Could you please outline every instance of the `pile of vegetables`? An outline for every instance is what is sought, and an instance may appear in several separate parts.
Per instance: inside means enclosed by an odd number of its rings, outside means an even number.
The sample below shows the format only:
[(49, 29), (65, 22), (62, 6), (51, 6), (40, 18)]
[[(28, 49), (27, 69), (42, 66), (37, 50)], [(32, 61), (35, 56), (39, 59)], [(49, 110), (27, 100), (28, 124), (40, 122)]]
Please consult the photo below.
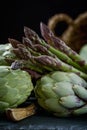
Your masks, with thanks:
[[(4, 74), (5, 78), (6, 81), (2, 80), (0, 76), (0, 104), (2, 103), (2, 108), (0, 106), (0, 109), (5, 108), (2, 102), (7, 102), (9, 104), (10, 104), (8, 107), (16, 107), (20, 104), (15, 101), (14, 103), (15, 98), (14, 96), (13, 103), (11, 102), (11, 105), (10, 103), (9, 97), (7, 97), (3, 99), (2, 95), (6, 96), (6, 92), (10, 97), (10, 93), (9, 89), (12, 89), (14, 95), (14, 89), (17, 89), (18, 93), (17, 94), (19, 98), (19, 99), (17, 99), (20, 103), (24, 102), (28, 97), (33, 89), (39, 105), (46, 110), (57, 116), (61, 116), (78, 115), (82, 114), (87, 113), (87, 82), (87, 60), (86, 60), (79, 54), (73, 50), (59, 38), (54, 36), (52, 32), (44, 23), (40, 23), (40, 27), (41, 33), (43, 38), (40, 38), (36, 32), (31, 29), (27, 27), (24, 27), (24, 32), (25, 36), (23, 37), (21, 42), (15, 39), (11, 39), (11, 38), (8, 39), (9, 43), (5, 44), (2, 48), (6, 46), (11, 46), (6, 50), (7, 49), (1, 49), (1, 55), (0, 59), (3, 65), (9, 65), (11, 69), (8, 69), (8, 73), (13, 74), (14, 74), (14, 77), (10, 76), (7, 79), (8, 75)], [(20, 76), (19, 74), (18, 74), (19, 70), (22, 76), (20, 80)], [(7, 84), (9, 79), (10, 79), (11, 84)], [(15, 77), (19, 81), (15, 83)], [(18, 79), (15, 73), (19, 75)], [(20, 102), (20, 98), (22, 101)], [(8, 91), (4, 90), (7, 89)], [(4, 67), (3, 70), (4, 72)], [(7, 69), (6, 72), (7, 74)], [(13, 81), (14, 78), (14, 83)]]

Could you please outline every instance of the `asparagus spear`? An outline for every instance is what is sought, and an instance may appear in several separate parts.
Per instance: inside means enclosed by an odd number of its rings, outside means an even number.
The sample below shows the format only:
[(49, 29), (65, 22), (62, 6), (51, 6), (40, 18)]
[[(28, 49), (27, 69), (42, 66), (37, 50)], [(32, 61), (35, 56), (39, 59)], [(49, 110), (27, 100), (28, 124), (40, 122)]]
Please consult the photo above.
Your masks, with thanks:
[[(11, 68), (14, 69), (23, 68), (21, 69), (25, 68), (33, 70), (35, 70), (35, 72), (39, 72), (40, 73), (45, 74), (45, 72), (50, 71), (48, 72), (59, 70), (69, 72), (74, 72), (75, 73), (86, 80), (87, 80), (87, 75), (84, 73), (80, 71), (72, 66), (65, 63), (60, 60), (59, 61), (57, 57), (57, 59), (50, 56), (44, 55), (39, 56), (35, 57), (36, 56), (31, 56), (31, 60), (32, 58), (34, 62), (39, 64), (33, 64), (28, 60), (24, 61), (26, 60), (18, 60), (12, 63)], [(47, 71), (43, 71), (43, 67), (44, 69)]]
[(58, 59), (45, 55), (41, 55), (43, 56), (34, 57), (35, 60), (39, 62), (43, 65), (48, 66), (54, 69), (54, 71), (57, 70), (63, 71), (66, 72), (64, 71), (69, 72), (73, 72), (80, 76), (81, 77), (87, 80), (87, 74), (84, 73), (80, 71), (72, 66), (65, 63), (59, 59), (57, 58)]
[[(25, 30), (25, 36), (28, 38), (24, 38), (24, 40), (23, 44), (17, 43), (19, 42), (15, 43), (15, 40), (11, 41), (11, 39), (10, 38), (10, 42), (12, 42), (13, 46), (14, 49), (13, 50), (19, 57), (20, 60), (17, 60), (19, 61), (17, 62), (22, 61), (24, 62), (21, 62), (22, 66), (23, 67), (28, 68), (32, 70), (35, 70), (36, 72), (40, 72), (44, 74), (47, 71), (61, 70), (62, 71), (73, 72), (77, 74), (81, 77), (87, 80), (87, 75), (74, 67), (77, 67), (78, 69), (78, 64), (77, 64), (74, 62), (66, 55), (62, 52), (56, 49), (50, 45), (46, 43), (43, 39), (39, 38), (39, 37), (35, 32), (30, 29), (25, 27), (24, 32)], [(41, 52), (39, 56), (38, 52), (38, 46), (40, 50), (41, 48), (44, 54), (41, 54)], [(36, 53), (38, 54), (36, 55), (34, 55), (34, 53), (31, 54), (30, 49)], [(66, 59), (67, 63), (62, 62), (65, 61)], [(73, 65), (66, 64), (69, 63)], [(14, 45), (13, 43), (14, 41)], [(56, 57), (53, 57), (54, 56)]]
[(19, 59), (20, 60), (16, 60), (14, 63), (13, 61), (11, 68), (14, 69), (23, 68), (27, 68), (33, 70), (34, 70), (40, 73), (44, 73), (46, 70), (53, 71), (53, 69), (48, 67), (46, 64), (46, 66), (44, 65), (39, 64), (41, 63), (36, 63), (38, 62), (34, 60), (34, 56), (30, 54), (32, 53), (28, 52), (30, 51), (26, 49), (23, 45), (19, 44), (18, 47), (19, 48), (13, 49), (13, 50), (15, 54), (15, 56), (16, 54)]
[(21, 43), (21, 42), (15, 39), (9, 38), (8, 37), (9, 44), (10, 42), (13, 48), (17, 48), (19, 43), (20, 45)]
[[(28, 69), (35, 70), (37, 72), (43, 73), (45, 72), (44, 70), (48, 71), (52, 71), (59, 70), (69, 72), (73, 72), (77, 74), (81, 77), (85, 79), (87, 79), (87, 75), (84, 73), (80, 71), (72, 66), (65, 63), (59, 59), (55, 57), (54, 59), (53, 57), (46, 55), (36, 56), (32, 56), (29, 51), (25, 50), (27, 49), (23, 47), (25, 46), (21, 46), (19, 45), (18, 47), (19, 51), (17, 51), (21, 53), (19, 54), (22, 55), (22, 58), (23, 56), (24, 60), (15, 61), (15, 65), (13, 62), (12, 67), (13, 68), (17, 67), (16, 68), (21, 66), (21, 68), (25, 67), (26, 68), (30, 68)], [(26, 58), (27, 56), (27, 60)]]
[(63, 42), (65, 41), (63, 41), (59, 38), (54, 36), (54, 34), (52, 32), (45, 24), (41, 23), (40, 25), (41, 31), (41, 33), (44, 38), (47, 42), (48, 43), (52, 45), (53, 46), (66, 54), (75, 62), (87, 70), (87, 62), (81, 58), (79, 54), (78, 54), (68, 46)]
[(48, 55), (53, 57), (57, 56), (55, 55), (49, 51), (46, 47), (40, 44), (33, 44), (33, 42), (29, 39), (25, 37), (23, 37), (23, 44), (28, 48), (26, 49), (30, 49), (31, 47), (31, 49), (34, 53), (33, 54), (37, 53), (35, 54), (39, 55), (43, 54)]
[[(40, 68), (45, 68), (47, 70), (51, 71), (52, 69), (51, 69), (52, 67), (53, 69), (54, 70), (59, 70), (73, 72), (78, 73), (78, 72), (82, 73), (73, 67), (65, 63), (58, 59), (58, 57), (55, 57), (55, 58), (51, 56), (46, 55), (36, 56), (38, 57), (31, 56), (30, 52), (26, 50), (28, 49), (24, 48), (26, 47), (20, 44), (17, 45), (19, 50), (18, 52), (20, 52), (20, 54), (22, 57), (22, 58), (26, 60), (26, 59), (30, 59), (32, 63), (33, 62), (35, 65), (42, 67)], [(32, 66), (34, 65), (29, 62), (24, 63), (24, 60), (23, 62), (24, 66), (28, 66), (32, 69), (40, 72), (42, 71), (39, 71), (38, 66), (37, 69), (34, 67)], [(44, 48), (44, 53), (45, 52), (46, 53), (48, 53), (47, 49), (45, 47), (42, 46), (39, 46), (39, 49), (43, 50), (43, 49)], [(26, 45), (26, 42), (28, 46), (30, 41), (31, 40), (29, 40), (25, 38), (24, 37), (24, 42)], [(36, 50), (36, 49), (32, 43), (30, 44), (31, 48), (32, 49)], [(37, 63), (37, 61), (43, 64), (42, 65), (43, 66), (40, 66), (40, 64)], [(39, 45), (40, 44), (35, 44), (35, 46)], [(84, 75), (83, 72), (82, 74)], [(44, 47), (43, 48), (41, 48), (42, 47)], [(48, 68), (50, 67), (51, 67), (51, 68)], [(11, 42), (11, 39), (10, 40)]]
[[(39, 36), (35, 33), (37, 32), (35, 32), (29, 28), (28, 27), (24, 27), (24, 30), (25, 36), (31, 40), (33, 44), (38, 44), (36, 43), (41, 44), (46, 47), (48, 51), (49, 51), (55, 55), (60, 59), (69, 64), (82, 71), (83, 72), (85, 72), (82, 67), (81, 67), (76, 63), (74, 62), (76, 61), (72, 61), (72, 59), (62, 52), (56, 49), (50, 45), (46, 43), (43, 39), (39, 38)], [(47, 29), (47, 31), (48, 31), (48, 30)], [(44, 33), (45, 33), (45, 32), (44, 31)], [(48, 35), (47, 34), (47, 36), (48, 36)]]

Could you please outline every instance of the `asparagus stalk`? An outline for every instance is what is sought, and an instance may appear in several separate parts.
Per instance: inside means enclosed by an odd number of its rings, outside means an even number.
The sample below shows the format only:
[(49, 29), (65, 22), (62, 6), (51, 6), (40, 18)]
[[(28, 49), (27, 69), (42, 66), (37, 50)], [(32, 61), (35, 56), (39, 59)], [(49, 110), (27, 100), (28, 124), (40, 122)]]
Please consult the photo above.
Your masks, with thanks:
[[(40, 44), (34, 44), (33, 46), (33, 43), (30, 39), (23, 37), (23, 43), (27, 48), (30, 52), (31, 50), (32, 50), (34, 53), (33, 54), (41, 55), (42, 54), (48, 55), (54, 57), (56, 57), (56, 55), (55, 55), (49, 51), (46, 47)], [(32, 49), (30, 50), (30, 47)]]
[(23, 69), (27, 68), (25, 69), (30, 69), (40, 73), (43, 73), (44, 72), (43, 69), (37, 66), (28, 60), (27, 61), (25, 60), (16, 60), (11, 64), (11, 68), (15, 70), (16, 69), (20, 69), (18, 68), (22, 69), (25, 68)]
[(8, 38), (9, 44), (10, 42), (13, 48), (18, 48), (18, 45), (23, 43), (19, 42), (21, 41), (15, 40), (17, 39)]
[(41, 31), (41, 33), (44, 38), (47, 42), (48, 43), (55, 47), (56, 48), (63, 52), (71, 58), (71, 59), (82, 67), (86, 69), (87, 71), (87, 62), (81, 58), (79, 54), (78, 54), (68, 46), (63, 42), (65, 41), (63, 41), (59, 38), (54, 36), (54, 34), (52, 32), (45, 24), (41, 23), (40, 25)]
[(46, 70), (53, 71), (53, 69), (48, 67), (46, 64), (46, 66), (44, 65), (39, 64), (41, 63), (36, 63), (38, 62), (34, 60), (34, 56), (32, 56), (30, 52), (29, 53), (29, 49), (28, 51), (24, 46), (19, 44), (18, 47), (19, 48), (13, 49), (13, 50), (15, 54), (15, 56), (16, 54), (19, 59), (20, 60), (17, 60), (14, 62), (13, 63), (11, 67), (12, 67), (12, 69), (24, 68), (28, 68), (32, 70), (34, 70), (40, 73), (44, 73)]
[[(32, 70), (35, 70), (37, 72), (44, 73), (46, 69), (46, 71), (52, 71), (59, 70), (69, 72), (73, 72), (77, 74), (81, 77), (85, 79), (87, 79), (87, 75), (84, 73), (80, 71), (72, 66), (65, 63), (59, 59), (55, 57), (55, 58), (51, 56), (46, 55), (36, 56), (32, 56), (28, 50), (27, 52), (27, 50), (24, 46), (20, 46), (20, 43), (18, 47), (19, 51), (17, 51), (21, 53), (19, 54), (23, 56), (22, 57), (25, 59), (17, 62), (15, 62), (16, 69), (18, 66), (19, 68), (21, 64), (22, 68), (24, 67), (28, 68)], [(13, 63), (12, 67), (15, 68), (13, 65), (14, 65)]]
[[(60, 59), (65, 62), (69, 64), (82, 71), (83, 72), (85, 72), (82, 67), (81, 67), (76, 63), (74, 62), (76, 61), (72, 61), (72, 59), (62, 52), (56, 49), (50, 45), (45, 42), (45, 41), (40, 38), (39, 37), (36, 33), (37, 32), (35, 32), (29, 28), (25, 27), (24, 30), (25, 36), (30, 39), (33, 43), (33, 44), (37, 44), (37, 43), (42, 45), (46, 47), (48, 51), (49, 51), (55, 55)], [(47, 34), (47, 36), (48, 36), (48, 35)]]
[[(28, 64), (31, 62), (28, 63), (27, 61), (24, 66), (25, 66), (25, 65), (29, 67), (33, 70), (37, 71), (42, 72), (40, 71), (39, 70), (38, 66), (41, 68), (43, 68), (50, 71), (55, 70), (60, 70), (64, 71), (73, 72), (78, 74), (82, 77), (84, 77), (84, 73), (80, 73), (82, 72), (72, 66), (67, 64), (63, 62), (59, 59), (57, 58), (59, 57), (55, 57), (55, 58), (51, 56), (45, 55), (38, 56), (36, 57), (31, 55), (29, 51), (27, 51), (27, 50), (24, 46), (19, 44), (18, 47), (19, 47), (19, 51), (17, 52), (21, 52), (22, 57), (25, 57), (22, 59), (30, 59), (32, 63), (33, 62), (37, 67), (36, 68), (32, 66), (34, 65), (32, 64)], [(40, 48), (42, 51), (44, 47), (44, 51), (44, 52), (48, 54), (47, 50), (45, 48), (46, 47), (40, 46), (39, 45), (39, 50)], [(27, 44), (28, 44), (28, 40), (26, 41), (26, 39), (24, 39)], [(32, 44), (32, 48), (35, 49), (37, 48), (33, 47), (33, 45)], [(35, 44), (35, 46), (36, 46), (40, 44)], [(42, 63), (42, 65), (38, 64), (41, 63)], [(23, 63), (21, 64), (24, 64), (24, 60)], [(41, 47), (42, 47), (43, 47), (42, 49)], [(38, 62), (40, 63), (37, 63)]]
[[(50, 71), (48, 72), (59, 70), (69, 72), (73, 72), (75, 73), (86, 80), (87, 80), (87, 75), (84, 73), (80, 71), (72, 66), (65, 63), (60, 60), (57, 59), (59, 58), (56, 59), (52, 57), (46, 55), (42, 55), (40, 56), (34, 57), (36, 56), (31, 56), (31, 59), (33, 59), (35, 63), (38, 63), (36, 64), (32, 64), (29, 60), (24, 61), (26, 60), (16, 60), (16, 61), (12, 63), (11, 68), (14, 69), (23, 68), (21, 69), (25, 68), (31, 70), (29, 69), (36, 71), (34, 72), (38, 72), (42, 74), (45, 74), (45, 72)], [(47, 71), (44, 71), (45, 70)]]
[(58, 70), (66, 72), (64, 71), (68, 72), (72, 72), (75, 73), (81, 77), (87, 80), (87, 74), (85, 74), (85, 73), (80, 71), (72, 66), (65, 63), (59, 59), (57, 58), (58, 59), (45, 55), (41, 55), (43, 56), (34, 57), (34, 59), (43, 65), (48, 66), (54, 69), (55, 70), (53, 71)]
[[(16, 41), (17, 40), (11, 40), (10, 38), (10, 42), (11, 42), (13, 46), (13, 50), (15, 54), (19, 57), (19, 60), (17, 62), (19, 66), (16, 67), (18, 67), (22, 66), (22, 68), (26, 68), (30, 70), (30, 69), (40, 73), (43, 74), (44, 74), (49, 71), (49, 72), (52, 71), (59, 70), (69, 72), (73, 72), (80, 76), (81, 77), (87, 80), (87, 76), (83, 71), (82, 73), (83, 69), (80, 66), (73, 61), (71, 61), (73, 60), (64, 53), (58, 50), (45, 42), (43, 39), (39, 38), (39, 37), (35, 32), (30, 29), (26, 27), (25, 26), (24, 30), (26, 38), (23, 38), (23, 44), (19, 44), (21, 43)], [(17, 64), (14, 67), (12, 64), (12, 66), (14, 69)], [(66, 62), (68, 63), (65, 63)]]

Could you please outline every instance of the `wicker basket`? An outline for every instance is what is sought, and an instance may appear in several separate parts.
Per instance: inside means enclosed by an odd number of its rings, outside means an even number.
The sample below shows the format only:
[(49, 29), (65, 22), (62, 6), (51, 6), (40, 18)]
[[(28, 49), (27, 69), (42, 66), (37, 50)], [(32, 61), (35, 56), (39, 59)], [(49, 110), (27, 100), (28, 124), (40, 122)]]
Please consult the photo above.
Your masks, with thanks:
[[(80, 48), (85, 44), (87, 44), (87, 12), (83, 13), (79, 15), (78, 16), (77, 18), (73, 20), (71, 17), (66, 14), (56, 14), (49, 19), (48, 22), (48, 27), (53, 31), (55, 35), (59, 37), (74, 50), (78, 52), (79, 52)], [(60, 36), (59, 36), (58, 32), (56, 35), (56, 27), (58, 27), (58, 24), (62, 22), (65, 22), (67, 25), (67, 29), (64, 30)], [(57, 29), (58, 31), (58, 28)]]

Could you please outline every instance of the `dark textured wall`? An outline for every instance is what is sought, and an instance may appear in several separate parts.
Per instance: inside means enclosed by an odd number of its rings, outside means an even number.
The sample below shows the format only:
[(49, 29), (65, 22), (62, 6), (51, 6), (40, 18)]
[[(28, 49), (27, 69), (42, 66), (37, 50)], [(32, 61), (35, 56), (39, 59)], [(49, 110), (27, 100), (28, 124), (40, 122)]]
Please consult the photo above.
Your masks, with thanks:
[(40, 30), (39, 25), (42, 20), (46, 25), (48, 20), (52, 15), (53, 15), (57, 13), (66, 13), (70, 15), (70, 16), (74, 18), (79, 14), (86, 11), (87, 9), (86, 0), (74, 0), (76, 1), (68, 0), (21, 0), (7, 1), (3, 0), (0, 5), (0, 44), (8, 42), (8, 37), (15, 38), (19, 40), (21, 40), (21, 38), (23, 35), (23, 27), (26, 26), (27, 26), (33, 29), (39, 34), (40, 34)]

